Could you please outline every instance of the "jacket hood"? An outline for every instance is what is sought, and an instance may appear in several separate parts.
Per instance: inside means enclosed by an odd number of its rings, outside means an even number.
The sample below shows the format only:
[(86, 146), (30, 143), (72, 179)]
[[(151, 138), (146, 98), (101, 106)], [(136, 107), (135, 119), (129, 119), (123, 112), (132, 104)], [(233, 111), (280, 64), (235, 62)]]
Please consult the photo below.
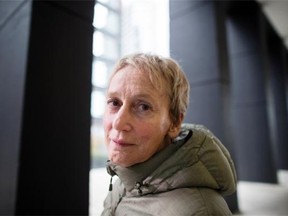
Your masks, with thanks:
[(183, 124), (180, 135), (167, 147), (145, 162), (126, 168), (121, 167), (108, 161), (108, 173), (113, 175), (117, 174), (125, 189), (127, 196), (139, 196), (152, 193), (159, 193), (179, 188), (200, 187), (204, 187), (213, 189), (224, 195), (228, 195), (235, 192), (237, 180), (234, 165), (229, 153), (220, 141), (207, 129), (203, 125)]

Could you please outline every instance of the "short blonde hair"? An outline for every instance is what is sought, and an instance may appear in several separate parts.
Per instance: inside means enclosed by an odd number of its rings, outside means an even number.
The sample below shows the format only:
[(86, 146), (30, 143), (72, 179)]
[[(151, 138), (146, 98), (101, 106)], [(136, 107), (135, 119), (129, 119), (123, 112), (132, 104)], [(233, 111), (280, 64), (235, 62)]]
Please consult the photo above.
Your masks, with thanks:
[(185, 116), (189, 102), (190, 85), (185, 75), (180, 66), (176, 61), (171, 58), (162, 57), (158, 55), (149, 54), (145, 53), (135, 53), (122, 57), (116, 64), (114, 69), (111, 74), (110, 81), (117, 72), (123, 68), (127, 66), (131, 66), (135, 68), (140, 71), (148, 73), (149, 78), (153, 86), (158, 90), (162, 90), (166, 91), (170, 100), (170, 108), (169, 112), (173, 123), (175, 124), (179, 124), (181, 114)]

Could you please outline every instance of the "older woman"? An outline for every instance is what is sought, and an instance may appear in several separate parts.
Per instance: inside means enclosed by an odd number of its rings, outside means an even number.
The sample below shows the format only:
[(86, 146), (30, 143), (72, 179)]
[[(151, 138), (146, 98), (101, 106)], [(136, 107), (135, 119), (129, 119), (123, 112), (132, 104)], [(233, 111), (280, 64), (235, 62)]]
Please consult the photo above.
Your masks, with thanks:
[(187, 124), (182, 124), (187, 108), (189, 100), (189, 83), (179, 65), (172, 59), (149, 54), (138, 53), (124, 57), (117, 63), (111, 77), (107, 93), (107, 103), (103, 121), (109, 158), (107, 166), (108, 173), (112, 176), (116, 175), (120, 178), (110, 187), (109, 193), (104, 203), (104, 210), (101, 215), (153, 215), (157, 216), (212, 215), (232, 215), (222, 195), (230, 194), (235, 191), (236, 181), (234, 166), (228, 152), (218, 139), (203, 126)]

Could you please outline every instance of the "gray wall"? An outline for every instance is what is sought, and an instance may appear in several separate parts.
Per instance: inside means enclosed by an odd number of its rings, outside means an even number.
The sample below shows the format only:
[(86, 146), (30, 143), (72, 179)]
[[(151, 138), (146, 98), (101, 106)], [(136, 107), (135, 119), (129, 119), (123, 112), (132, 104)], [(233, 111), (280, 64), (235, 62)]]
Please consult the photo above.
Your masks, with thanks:
[(23, 114), (22, 114), (24, 98), (24, 89), (26, 73), (26, 67), (28, 47), (31, 9), (31, 1), (0, 1), (0, 214), (7, 215), (13, 214), (15, 207), (17, 184), (17, 180), (18, 164), (20, 149), (22, 120)]
[[(229, 150), (236, 165), (239, 180), (277, 183), (277, 170), (282, 169), (288, 170), (288, 161), (287, 152), (288, 142), (287, 133), (288, 129), (287, 110), (287, 50), (266, 18), (256, 1), (208, 1), (170, 0), (170, 40), (171, 56), (178, 60), (186, 73), (191, 85), (190, 104), (185, 121), (205, 125), (215, 133)], [(237, 209), (237, 204), (234, 199), (227, 201), (232, 211)]]
[(231, 153), (236, 165), (239, 180), (255, 181), (277, 183), (277, 170), (282, 169), (288, 169), (287, 148), (288, 144), (287, 131), (288, 127), (287, 112), (287, 50), (266, 18), (256, 1), (182, 1), (170, 0), (170, 40), (171, 55), (179, 61), (190, 80), (191, 88), (191, 102), (185, 121), (203, 124), (209, 128), (220, 138)]
[(268, 43), (266, 48), (268, 54), (266, 63), (268, 64), (267, 77), (268, 107), (268, 114), (271, 124), (270, 123), (271, 140), (275, 161), (276, 168), (286, 170), (288, 170), (288, 162), (287, 158), (288, 148), (288, 130), (287, 101), (288, 103), (286, 91), (288, 88), (287, 80), (288, 71), (286, 66), (287, 62), (286, 49), (283, 45), (281, 38), (275, 33), (277, 32), (271, 30), (271, 26), (267, 24), (265, 29), (267, 33), (266, 35)]
[(238, 167), (239, 178), (242, 180), (253, 181), (260, 181), (273, 183), (277, 182), (276, 170), (269, 127), (268, 105), (266, 87), (266, 75), (268, 68), (266, 64), (265, 36), (263, 30), (263, 16), (258, 5), (253, 2), (247, 2), (246, 4), (232, 5), (228, 12), (227, 21), (227, 29), (231, 80), (232, 124)]
[[(226, 42), (225, 21), (225, 4), (220, 1), (218, 5), (210, 1), (172, 1), (170, 3), (170, 50), (171, 56), (179, 61), (189, 80), (191, 85), (190, 102), (186, 117), (184, 121), (204, 125), (217, 135), (223, 143), (229, 150), (233, 158), (235, 158), (230, 127), (230, 92)], [(237, 211), (238, 207), (236, 194), (226, 199), (230, 208), (233, 212)]]

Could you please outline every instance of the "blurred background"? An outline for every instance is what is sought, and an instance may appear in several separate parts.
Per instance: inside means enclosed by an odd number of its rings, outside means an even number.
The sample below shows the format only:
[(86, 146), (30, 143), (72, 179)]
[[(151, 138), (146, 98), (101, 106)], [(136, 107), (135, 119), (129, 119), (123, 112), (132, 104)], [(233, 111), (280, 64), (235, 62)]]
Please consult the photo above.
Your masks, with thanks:
[(190, 104), (185, 121), (197, 124), (204, 124), (220, 138), (231, 154), (236, 166), (239, 183), (237, 193), (225, 199), (234, 215), (288, 215), (288, 159), (287, 155), (288, 151), (288, 52), (288, 1), (272, 0), (223, 1), (189, 0), (156, 0), (39, 1), (25, 0), (8, 1), (2, 0), (0, 4), (0, 215), (101, 215), (103, 200), (107, 193), (110, 179), (105, 169), (107, 155), (103, 139), (102, 117), (105, 103), (105, 93), (112, 68), (119, 57), (133, 52), (144, 51), (172, 57), (178, 61), (187, 75), (191, 85)]

